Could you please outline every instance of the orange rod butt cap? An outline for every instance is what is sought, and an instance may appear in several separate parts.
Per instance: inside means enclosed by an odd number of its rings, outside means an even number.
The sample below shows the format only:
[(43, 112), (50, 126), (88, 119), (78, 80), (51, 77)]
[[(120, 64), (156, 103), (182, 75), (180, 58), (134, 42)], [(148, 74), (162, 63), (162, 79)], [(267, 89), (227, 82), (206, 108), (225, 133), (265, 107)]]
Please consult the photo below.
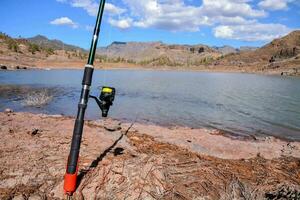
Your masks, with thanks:
[(65, 194), (71, 195), (76, 191), (77, 179), (77, 173), (73, 174), (65, 174), (64, 181), (64, 188)]

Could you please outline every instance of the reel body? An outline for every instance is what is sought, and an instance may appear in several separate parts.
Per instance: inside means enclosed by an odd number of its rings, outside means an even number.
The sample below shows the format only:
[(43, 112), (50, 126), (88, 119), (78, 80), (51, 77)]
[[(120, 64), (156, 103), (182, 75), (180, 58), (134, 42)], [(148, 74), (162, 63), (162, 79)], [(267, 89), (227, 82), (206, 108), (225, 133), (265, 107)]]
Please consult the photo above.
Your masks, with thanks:
[(99, 107), (102, 113), (102, 117), (107, 117), (110, 107), (111, 105), (112, 107), (115, 98), (115, 94), (116, 92), (115, 88), (106, 86), (103, 86), (100, 93), (99, 98), (95, 96), (90, 95), (90, 98), (94, 99)]

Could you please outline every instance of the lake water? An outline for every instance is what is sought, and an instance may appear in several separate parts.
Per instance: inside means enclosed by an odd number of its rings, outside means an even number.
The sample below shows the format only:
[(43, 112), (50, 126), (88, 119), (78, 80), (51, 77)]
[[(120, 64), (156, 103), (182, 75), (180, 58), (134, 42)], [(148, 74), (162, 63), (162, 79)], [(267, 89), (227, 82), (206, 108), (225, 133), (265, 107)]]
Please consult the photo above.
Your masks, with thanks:
[[(111, 70), (95, 71), (93, 82), (92, 94), (98, 95), (98, 86), (107, 85), (115, 87), (117, 91), (115, 102), (109, 114), (113, 118), (130, 121), (147, 122), (170, 126), (186, 126), (196, 128), (204, 127), (221, 129), (227, 132), (242, 136), (249, 135), (271, 135), (289, 139), (300, 140), (300, 78), (292, 77), (268, 76), (247, 74), (229, 73), (178, 72), (172, 71)], [(25, 71), (0, 71), (0, 110), (10, 107), (16, 111), (27, 111), (36, 113), (61, 114), (75, 116), (81, 88), (82, 70), (53, 70), (49, 71), (35, 70)], [(24, 105), (24, 98), (32, 92), (37, 92), (46, 88), (53, 97), (52, 101), (40, 108)], [(100, 112), (94, 101), (90, 100), (87, 112), (87, 118), (96, 119), (100, 117)]]

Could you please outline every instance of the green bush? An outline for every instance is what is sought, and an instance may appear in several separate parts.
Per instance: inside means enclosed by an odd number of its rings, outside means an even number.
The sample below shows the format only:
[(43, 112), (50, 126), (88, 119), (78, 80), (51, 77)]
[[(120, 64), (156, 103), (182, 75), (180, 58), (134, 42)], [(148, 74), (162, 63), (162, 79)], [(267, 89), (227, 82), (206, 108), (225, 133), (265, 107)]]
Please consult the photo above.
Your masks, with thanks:
[(155, 58), (151, 60), (144, 60), (139, 62), (140, 65), (144, 65), (161, 66), (170, 66), (175, 67), (182, 66), (184, 65), (175, 61), (172, 61), (169, 57), (165, 56), (160, 56), (162, 57)]
[(40, 47), (39, 46), (35, 44), (29, 43), (29, 46), (28, 51), (32, 53), (33, 54), (34, 54), (38, 51), (40, 51)]
[(8, 48), (13, 51), (16, 52), (20, 51), (19, 50), (19, 47), (17, 42), (15, 40), (11, 39), (8, 41)]
[(51, 48), (47, 48), (46, 51), (48, 55), (53, 55), (54, 54), (54, 50)]
[(0, 32), (0, 39), (6, 39), (4, 40), (8, 39), (8, 35), (7, 35), (4, 33)]

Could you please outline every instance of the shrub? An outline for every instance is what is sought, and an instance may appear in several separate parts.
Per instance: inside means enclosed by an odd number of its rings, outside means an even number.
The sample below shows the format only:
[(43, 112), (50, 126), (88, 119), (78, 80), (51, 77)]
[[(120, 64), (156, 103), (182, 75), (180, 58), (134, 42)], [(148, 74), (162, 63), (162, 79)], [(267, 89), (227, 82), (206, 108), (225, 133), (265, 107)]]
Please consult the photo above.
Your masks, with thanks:
[(20, 51), (19, 50), (19, 48), (18, 44), (15, 40), (11, 39), (9, 40), (8, 41), (8, 48), (13, 51), (16, 52)]
[(29, 43), (29, 46), (28, 51), (32, 53), (33, 54), (34, 54), (38, 51), (40, 51), (40, 47), (39, 46), (35, 44)]
[(47, 48), (46, 51), (48, 55), (53, 55), (54, 54), (54, 50), (51, 48)]

